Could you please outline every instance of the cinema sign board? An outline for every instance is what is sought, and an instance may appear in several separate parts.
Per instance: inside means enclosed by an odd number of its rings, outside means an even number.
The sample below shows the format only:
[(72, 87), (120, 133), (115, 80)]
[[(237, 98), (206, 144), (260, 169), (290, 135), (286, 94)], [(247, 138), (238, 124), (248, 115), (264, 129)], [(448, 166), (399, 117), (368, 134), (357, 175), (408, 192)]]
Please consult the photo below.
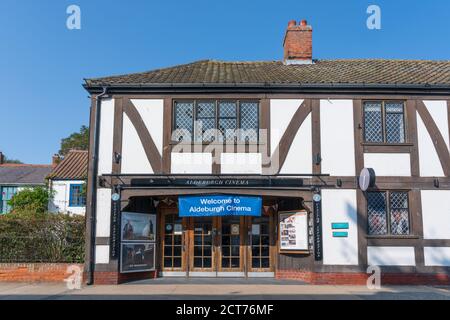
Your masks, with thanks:
[(262, 197), (254, 197), (230, 195), (206, 195), (204, 196), (191, 196), (179, 197), (179, 213), (180, 217), (197, 217), (220, 216), (261, 216), (262, 202)]

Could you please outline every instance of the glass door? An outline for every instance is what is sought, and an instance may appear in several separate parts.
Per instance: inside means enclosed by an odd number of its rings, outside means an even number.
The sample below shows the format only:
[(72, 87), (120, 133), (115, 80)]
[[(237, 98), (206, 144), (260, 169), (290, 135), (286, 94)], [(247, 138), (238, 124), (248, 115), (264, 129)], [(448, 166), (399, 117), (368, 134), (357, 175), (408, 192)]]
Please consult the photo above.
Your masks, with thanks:
[(215, 219), (212, 217), (204, 217), (200, 218), (191, 218), (189, 230), (191, 236), (189, 255), (190, 264), (189, 273), (190, 276), (215, 276), (216, 266), (215, 260), (216, 260), (214, 253), (215, 237)]
[(223, 217), (220, 222), (219, 231), (220, 229), (219, 238), (219, 251), (218, 249), (219, 257), (218, 276), (244, 276), (244, 264), (245, 260), (244, 257), (245, 249), (244, 251), (245, 227), (245, 217)]
[(249, 274), (256, 272), (273, 272), (274, 270), (272, 255), (274, 242), (273, 222), (271, 216), (263, 216), (261, 217), (257, 217), (249, 218), (250, 221), (249, 226), (249, 252), (248, 263), (249, 267), (248, 270)]
[(186, 229), (186, 221), (178, 216), (179, 213), (163, 212), (161, 216), (162, 244), (162, 265), (163, 275), (175, 275), (174, 273), (181, 275), (186, 272)]

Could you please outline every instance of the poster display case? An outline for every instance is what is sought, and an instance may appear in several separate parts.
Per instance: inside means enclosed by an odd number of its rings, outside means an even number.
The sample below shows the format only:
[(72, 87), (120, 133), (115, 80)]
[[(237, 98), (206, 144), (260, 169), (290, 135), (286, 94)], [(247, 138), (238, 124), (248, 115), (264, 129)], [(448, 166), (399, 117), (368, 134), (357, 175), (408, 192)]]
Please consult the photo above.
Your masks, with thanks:
[(300, 210), (296, 211), (279, 211), (279, 253), (309, 253), (308, 228), (308, 213), (304, 210)]
[(121, 252), (120, 267), (121, 273), (140, 272), (155, 271), (156, 249), (156, 214), (149, 214), (130, 212), (122, 212), (121, 217)]

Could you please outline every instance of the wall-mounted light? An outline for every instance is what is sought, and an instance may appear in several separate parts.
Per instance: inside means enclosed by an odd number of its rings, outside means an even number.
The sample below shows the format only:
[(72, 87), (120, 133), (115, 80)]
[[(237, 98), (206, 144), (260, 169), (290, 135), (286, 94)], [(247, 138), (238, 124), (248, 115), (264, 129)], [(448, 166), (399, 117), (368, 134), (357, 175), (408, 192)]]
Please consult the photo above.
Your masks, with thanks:
[(322, 159), (319, 153), (317, 153), (314, 157), (315, 166), (316, 165), (320, 165), (320, 164), (322, 160)]
[(117, 152), (114, 152), (114, 162), (117, 164), (119, 164), (121, 160), (121, 154)]

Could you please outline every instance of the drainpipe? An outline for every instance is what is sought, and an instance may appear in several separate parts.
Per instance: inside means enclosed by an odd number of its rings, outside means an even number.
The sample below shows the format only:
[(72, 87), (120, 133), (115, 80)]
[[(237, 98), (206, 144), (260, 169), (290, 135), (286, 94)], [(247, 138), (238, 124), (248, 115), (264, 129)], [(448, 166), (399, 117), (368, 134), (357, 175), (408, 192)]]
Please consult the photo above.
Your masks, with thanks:
[(90, 205), (91, 214), (89, 223), (91, 228), (90, 233), (90, 242), (89, 265), (88, 273), (87, 278), (87, 285), (92, 285), (94, 282), (95, 256), (96, 239), (96, 212), (97, 192), (98, 160), (100, 128), (101, 108), (101, 99), (107, 95), (107, 87), (103, 87), (103, 90), (101, 94), (97, 95), (96, 99), (95, 122), (95, 128), (93, 142), (93, 157), (92, 159), (93, 163), (93, 167), (92, 178), (90, 182), (90, 190), (92, 190), (91, 195), (92, 197)]

